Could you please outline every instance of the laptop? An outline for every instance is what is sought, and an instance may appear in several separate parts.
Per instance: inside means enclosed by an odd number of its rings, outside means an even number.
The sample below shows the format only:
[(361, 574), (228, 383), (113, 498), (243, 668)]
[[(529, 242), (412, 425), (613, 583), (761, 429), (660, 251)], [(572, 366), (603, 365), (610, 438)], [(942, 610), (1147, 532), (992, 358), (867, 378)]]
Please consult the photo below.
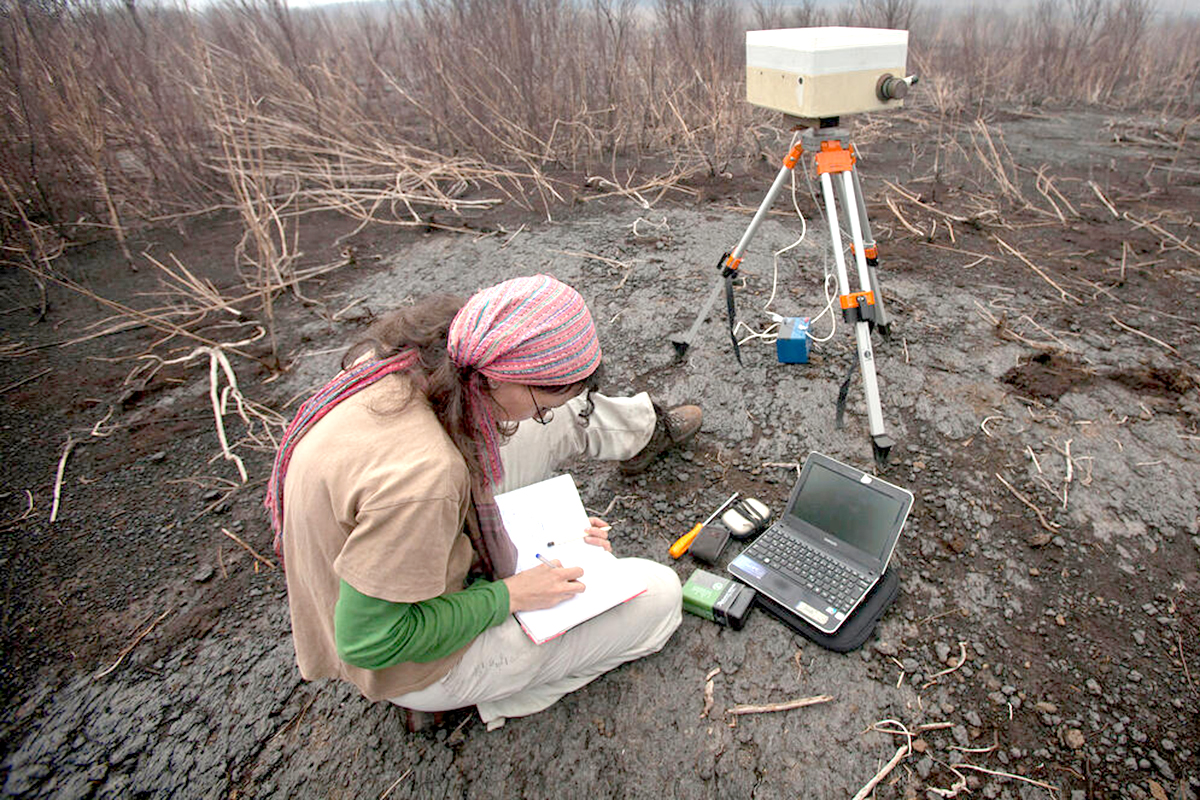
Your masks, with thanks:
[(880, 579), (888, 564), (913, 503), (913, 495), (908, 491), (815, 451), (808, 456), (785, 509), (776, 522), (729, 564), (728, 572), (826, 634), (835, 633)]

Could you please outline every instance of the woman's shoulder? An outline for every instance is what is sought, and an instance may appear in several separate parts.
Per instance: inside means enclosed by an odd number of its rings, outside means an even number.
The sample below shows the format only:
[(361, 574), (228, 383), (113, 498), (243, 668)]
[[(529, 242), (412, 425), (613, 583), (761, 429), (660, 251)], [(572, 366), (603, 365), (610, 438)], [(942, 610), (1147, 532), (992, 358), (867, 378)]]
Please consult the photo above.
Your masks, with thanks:
[(326, 470), (353, 473), (384, 471), (393, 474), (408, 472), (421, 473), (427, 480), (457, 484), (469, 480), (465, 461), (424, 398), (405, 391), (397, 391), (396, 382), (381, 381), (337, 405), (306, 434), (297, 447), (294, 458), (323, 464)]

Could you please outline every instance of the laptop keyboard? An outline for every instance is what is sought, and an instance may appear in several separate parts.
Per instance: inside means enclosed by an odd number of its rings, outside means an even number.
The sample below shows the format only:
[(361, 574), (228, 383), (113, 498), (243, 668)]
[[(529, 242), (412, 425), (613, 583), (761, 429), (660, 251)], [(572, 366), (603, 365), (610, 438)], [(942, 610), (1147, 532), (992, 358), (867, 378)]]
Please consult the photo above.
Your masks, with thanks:
[(865, 578), (804, 542), (789, 535), (781, 527), (771, 526), (746, 552), (750, 557), (779, 571), (827, 600), (831, 606), (840, 611), (844, 611), (859, 600), (869, 586)]

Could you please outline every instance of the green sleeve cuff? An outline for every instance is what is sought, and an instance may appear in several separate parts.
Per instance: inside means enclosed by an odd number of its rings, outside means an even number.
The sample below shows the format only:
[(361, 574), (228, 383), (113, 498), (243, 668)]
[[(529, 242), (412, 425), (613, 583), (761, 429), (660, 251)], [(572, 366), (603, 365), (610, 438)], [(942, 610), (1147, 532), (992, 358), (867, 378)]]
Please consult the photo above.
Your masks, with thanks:
[(429, 662), (448, 656), (465, 646), (487, 629), (503, 622), (509, 615), (509, 596), (506, 584), (501, 581), (477, 581), (464, 590), (414, 603), (396, 603), (365, 595), (341, 579), (334, 623), (336, 644), (339, 657), (352, 666), (369, 669), (380, 669), (404, 662)]

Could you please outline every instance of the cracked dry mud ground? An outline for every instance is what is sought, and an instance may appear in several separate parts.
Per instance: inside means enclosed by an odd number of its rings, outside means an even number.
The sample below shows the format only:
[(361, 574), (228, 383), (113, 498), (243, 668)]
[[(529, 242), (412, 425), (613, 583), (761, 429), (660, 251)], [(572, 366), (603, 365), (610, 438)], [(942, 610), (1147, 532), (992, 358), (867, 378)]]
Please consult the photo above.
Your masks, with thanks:
[[(10, 797), (849, 797), (867, 782), (906, 739), (868, 728), (887, 718), (914, 730), (913, 749), (876, 790), (876, 797), (936, 797), (964, 777), (973, 797), (1069, 797), (1195, 798), (1200, 790), (1200, 646), (1198, 642), (1200, 405), (1196, 246), (1197, 180), (1151, 166), (1200, 167), (1194, 135), (1180, 150), (1154, 145), (1137, 122), (1093, 112), (989, 120), (1008, 147), (1027, 202), (997, 201), (1000, 217), (977, 214), (990, 185), (980, 168), (934, 145), (916, 111), (863, 145), (862, 173), (882, 251), (881, 283), (894, 319), (892, 337), (875, 341), (885, 421), (898, 442), (886, 477), (912, 489), (917, 501), (896, 555), (903, 592), (866, 647), (847, 656), (822, 651), (758, 610), (740, 633), (689, 616), (663, 653), (619, 669), (541, 714), (489, 734), (469, 715), (458, 728), (408, 735), (398, 712), (332, 682), (301, 683), (293, 663), (282, 575), (260, 566), (222, 528), (265, 554), (271, 538), (259, 503), (268, 454), (245, 452), (252, 483), (226, 494), (237, 474), (218, 454), (204, 368), (166, 367), (144, 386), (122, 386), (135, 356), (157, 337), (138, 328), (63, 348), (103, 313), (93, 304), (51, 288), (49, 318), (37, 324), (26, 310), (4, 316), (3, 386), (46, 372), (3, 394), (3, 634), (3, 794)], [(682, 364), (664, 338), (687, 323), (713, 278), (711, 265), (740, 235), (776, 168), (772, 160), (647, 211), (617, 197), (556, 210), (554, 222), (508, 210), (470, 221), (479, 234), (369, 229), (353, 239), (357, 262), (304, 289), (323, 305), (281, 302), (279, 334), (292, 368), (275, 381), (247, 359), (233, 362), (245, 393), (280, 408), (321, 381), (371, 316), (428, 291), (468, 291), (514, 274), (549, 271), (582, 290), (600, 327), (613, 394), (648, 389), (664, 402), (701, 402), (706, 426), (693, 444), (630, 480), (607, 464), (572, 464), (589, 509), (609, 507), (619, 552), (664, 560), (668, 543), (734, 489), (781, 507), (795, 473), (787, 465), (814, 449), (871, 468), (860, 383), (852, 383), (845, 429), (834, 428), (836, 391), (855, 354), (845, 326), (804, 365), (779, 365), (770, 346), (750, 342), (738, 370), (716, 313)], [(233, 221), (216, 218), (176, 231), (146, 232), (142, 243), (232, 286)], [(821, 307), (822, 221), (800, 186), (810, 237), (781, 261), (775, 311), (814, 316)], [(749, 256), (739, 309), (752, 325), (772, 291), (772, 253), (795, 239), (797, 225), (782, 197)], [(131, 299), (154, 286), (148, 272), (129, 273), (108, 247), (73, 249), (59, 267), (107, 296)], [(306, 258), (334, 260), (346, 222), (306, 221)], [(725, 708), (830, 693), (833, 703), (733, 720)], [(47, 523), (56, 467), (68, 432), (83, 440), (67, 461), (59, 522)], [(2, 276), (12, 306), (34, 294), (21, 276)], [(1034, 173), (1044, 165), (1060, 196), (1038, 192)], [(703, 719), (705, 676), (716, 666), (712, 712)], [(111, 408), (108, 437), (87, 435)], [(904, 200), (887, 182), (914, 193), (925, 206)]]

